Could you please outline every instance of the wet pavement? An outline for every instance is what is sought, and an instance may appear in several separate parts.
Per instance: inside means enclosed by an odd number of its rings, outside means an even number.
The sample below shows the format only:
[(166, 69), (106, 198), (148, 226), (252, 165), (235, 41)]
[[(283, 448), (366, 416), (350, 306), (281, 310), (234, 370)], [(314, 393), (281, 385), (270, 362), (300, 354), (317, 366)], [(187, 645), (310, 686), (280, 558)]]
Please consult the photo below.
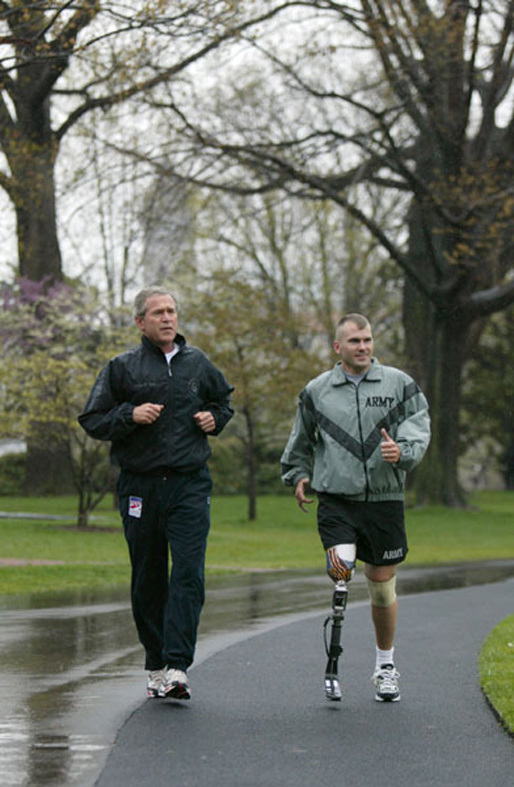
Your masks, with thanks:
[(370, 679), (376, 657), (368, 601), (351, 603), (345, 617), (342, 642), (345, 651), (340, 663), (342, 702), (325, 701), (323, 674), (326, 661), (321, 634), (320, 612), (281, 616), (232, 642), (197, 665), (191, 673), (192, 702), (169, 700), (146, 701), (124, 722), (95, 787), (279, 787), (311, 787), (336, 783), (340, 787), (513, 787), (514, 741), (499, 727), (480, 691), (477, 655), (491, 628), (513, 612), (514, 579), (484, 585), (402, 596), (396, 658), (401, 674), (401, 703), (376, 703)]
[[(4, 787), (76, 787), (91, 787), (105, 764), (117, 732), (125, 720), (145, 702), (142, 651), (136, 637), (126, 591), (108, 596), (88, 594), (0, 600), (0, 688), (2, 699), (2, 713), (0, 719), (0, 784)], [(321, 621), (330, 604), (331, 584), (322, 573), (314, 576), (300, 572), (261, 572), (235, 576), (209, 577), (208, 598), (202, 619), (197, 664), (248, 630), (259, 630), (276, 617), (319, 610)], [(399, 593), (406, 594), (465, 587), (514, 577), (514, 560), (474, 565), (417, 569), (402, 566), (399, 572)], [(362, 571), (351, 585), (350, 603), (365, 599), (367, 595)]]

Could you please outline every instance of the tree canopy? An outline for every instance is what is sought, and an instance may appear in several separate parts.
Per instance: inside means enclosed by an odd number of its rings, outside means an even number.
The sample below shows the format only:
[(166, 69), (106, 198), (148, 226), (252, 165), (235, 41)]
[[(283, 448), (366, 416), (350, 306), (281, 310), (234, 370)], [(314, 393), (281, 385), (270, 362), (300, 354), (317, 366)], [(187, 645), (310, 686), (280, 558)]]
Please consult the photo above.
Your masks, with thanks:
[[(136, 0), (129, 5), (115, 0), (100, 3), (96, 0), (45, 0), (35, 3), (24, 0), (0, 0), (0, 148), (4, 159), (0, 174), (0, 185), (13, 203), (17, 222), (19, 274), (34, 280), (60, 280), (63, 274), (61, 251), (57, 227), (55, 164), (62, 141), (83, 118), (93, 112), (110, 112), (143, 95), (149, 97), (160, 87), (176, 81), (179, 92), (181, 75), (224, 43), (237, 38), (254, 25), (272, 17), (276, 12), (276, 4), (197, 0), (189, 2), (163, 2), (159, 0)], [(150, 121), (141, 111), (138, 117), (139, 134)], [(123, 123), (121, 117), (117, 139), (123, 140)]]
[[(295, 44), (276, 50), (273, 39), (255, 44), (264, 66), (273, 76), (249, 95), (261, 112), (258, 123), (248, 124), (232, 105), (222, 125), (204, 111), (187, 113), (169, 105), (183, 134), (210, 155), (211, 170), (197, 179), (244, 194), (279, 188), (302, 198), (331, 200), (361, 223), (401, 269), (405, 281), (403, 315), (411, 370), (429, 395), (434, 423), (434, 436), (429, 457), (422, 469), (421, 495), (455, 505), (463, 501), (457, 473), (459, 446), (458, 430), (463, 369), (483, 326), (483, 319), (514, 302), (512, 243), (514, 217), (513, 0), (444, 0), (356, 0), (343, 4), (322, 0), (303, 4), (303, 27), (297, 23)], [(370, 212), (365, 185), (391, 210), (385, 221), (377, 222)], [(219, 113), (219, 103), (212, 102), (213, 115)], [(233, 87), (235, 97), (242, 85)]]

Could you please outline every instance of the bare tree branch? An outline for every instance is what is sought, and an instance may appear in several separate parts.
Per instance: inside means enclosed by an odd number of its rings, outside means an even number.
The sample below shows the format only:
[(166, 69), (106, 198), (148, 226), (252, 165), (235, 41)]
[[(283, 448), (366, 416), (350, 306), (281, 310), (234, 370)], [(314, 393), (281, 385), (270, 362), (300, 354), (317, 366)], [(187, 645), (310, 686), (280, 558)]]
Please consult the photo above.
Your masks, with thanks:
[(511, 279), (503, 284), (494, 286), (494, 287), (474, 293), (470, 297), (470, 311), (473, 316), (477, 317), (488, 316), (505, 309), (514, 303), (514, 279)]
[(165, 69), (152, 78), (140, 81), (135, 81), (131, 86), (119, 91), (102, 96), (88, 99), (80, 106), (72, 112), (56, 132), (56, 137), (59, 141), (75, 123), (88, 112), (97, 109), (108, 109), (144, 92), (150, 92), (159, 85), (167, 82), (172, 78), (183, 72), (194, 63), (202, 59), (211, 52), (217, 49), (227, 41), (235, 39), (243, 34), (248, 29), (271, 19), (290, 7), (308, 5), (308, 3), (298, 2), (285, 2), (272, 8), (268, 11), (231, 28), (218, 35), (211, 41), (180, 61)]

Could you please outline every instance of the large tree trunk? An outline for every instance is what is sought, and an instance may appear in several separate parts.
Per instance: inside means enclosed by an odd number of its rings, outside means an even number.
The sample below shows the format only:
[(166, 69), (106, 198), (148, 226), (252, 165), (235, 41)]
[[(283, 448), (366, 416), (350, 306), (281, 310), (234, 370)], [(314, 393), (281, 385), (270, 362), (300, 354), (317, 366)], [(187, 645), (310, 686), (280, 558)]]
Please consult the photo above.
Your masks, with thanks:
[(30, 178), (20, 172), (17, 182), (15, 211), (16, 210), (19, 263), (19, 271), (21, 276), (37, 281), (48, 279), (49, 282), (62, 280), (62, 264), (57, 232), (53, 162), (51, 152), (43, 148), (33, 153)]
[(404, 321), (407, 351), (410, 371), (426, 395), (429, 403), (432, 426), (432, 440), (426, 456), (416, 472), (413, 483), (417, 504), (433, 503), (456, 507), (465, 506), (466, 496), (459, 482), (458, 470), (460, 431), (461, 388), (463, 368), (465, 364), (473, 325), (462, 315), (443, 315), (428, 301), (420, 296), (412, 284), (406, 283), (404, 291)]
[(62, 279), (61, 256), (57, 233), (54, 173), (56, 156), (58, 147), (52, 131), (50, 113), (49, 98), (38, 101), (33, 100), (29, 80), (26, 74), (24, 78), (20, 77), (20, 97), (17, 104), (18, 116), (18, 132), (15, 142), (8, 150), (8, 159), (12, 175), (12, 196), (16, 212), (18, 236), (19, 270), (21, 275), (36, 281), (47, 279), (55, 281)]
[(444, 505), (457, 507), (465, 504), (466, 499), (458, 477), (458, 463), (460, 451), (460, 422), (462, 379), (466, 348), (471, 326), (465, 321), (453, 318), (441, 321), (438, 332), (438, 351), (439, 361), (436, 373), (436, 398), (437, 406), (434, 414), (435, 454), (429, 461), (436, 462), (433, 471), (437, 480), (436, 501)]

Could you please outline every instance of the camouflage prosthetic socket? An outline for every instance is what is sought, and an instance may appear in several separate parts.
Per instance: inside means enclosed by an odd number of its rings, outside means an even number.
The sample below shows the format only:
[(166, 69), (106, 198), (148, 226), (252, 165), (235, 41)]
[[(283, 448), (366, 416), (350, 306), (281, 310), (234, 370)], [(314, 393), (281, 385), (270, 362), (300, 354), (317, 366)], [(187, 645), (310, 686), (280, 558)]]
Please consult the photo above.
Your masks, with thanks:
[(353, 577), (355, 569), (356, 551), (356, 544), (339, 544), (326, 550), (327, 563), (327, 573), (334, 582), (349, 582)]

